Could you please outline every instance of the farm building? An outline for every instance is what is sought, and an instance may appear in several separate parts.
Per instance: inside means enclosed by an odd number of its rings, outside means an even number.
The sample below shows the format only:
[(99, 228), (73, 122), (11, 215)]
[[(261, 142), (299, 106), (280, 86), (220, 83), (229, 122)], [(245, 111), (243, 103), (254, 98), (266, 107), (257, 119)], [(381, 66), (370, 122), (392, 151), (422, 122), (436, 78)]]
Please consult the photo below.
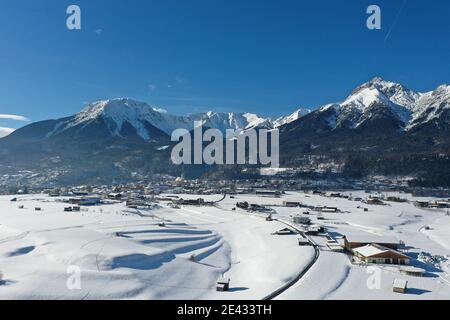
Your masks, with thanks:
[(108, 199), (113, 200), (120, 200), (122, 198), (122, 194), (120, 193), (111, 193), (107, 195)]
[(309, 240), (305, 238), (299, 238), (298, 241), (299, 246), (309, 246), (310, 244)]
[(292, 201), (284, 201), (283, 204), (285, 207), (299, 207), (301, 203), (300, 202)]
[(260, 189), (261, 190), (256, 190), (256, 195), (267, 196), (277, 197), (281, 196), (282, 193), (280, 191), (274, 190), (275, 191), (270, 190)]
[(325, 228), (323, 226), (317, 225), (313, 225), (309, 227), (308, 228), (305, 232), (305, 234), (310, 235), (317, 235), (322, 233), (325, 232)]
[(370, 244), (363, 247), (353, 249), (353, 254), (357, 257), (362, 261), (367, 263), (384, 264), (396, 264), (405, 265), (410, 263), (410, 257), (402, 253), (392, 249), (375, 244)]
[(324, 206), (326, 207), (316, 207), (315, 210), (321, 212), (331, 213), (335, 213), (339, 211), (339, 209), (335, 207), (330, 207)]
[(101, 198), (99, 197), (80, 197), (78, 198), (70, 198), (69, 201), (70, 204), (75, 204), (81, 206), (89, 206), (96, 205), (101, 203)]
[(428, 208), (430, 204), (428, 201), (415, 201), (414, 204), (416, 207), (423, 208)]
[(345, 235), (344, 238), (345, 248), (350, 251), (353, 251), (353, 249), (361, 247), (372, 244), (380, 245), (391, 249), (398, 250), (401, 244), (399, 240), (391, 237), (383, 237), (370, 234), (366, 233), (362, 234), (354, 233), (356, 234)]
[(311, 224), (311, 219), (309, 217), (305, 216), (302, 216), (298, 215), (293, 217), (293, 223), (298, 224), (308, 225)]
[(374, 205), (384, 205), (384, 202), (381, 200), (377, 198), (368, 198), (366, 201), (367, 204)]
[(220, 292), (224, 292), (229, 290), (230, 280), (231, 279), (225, 278), (219, 278), (217, 282), (216, 291)]

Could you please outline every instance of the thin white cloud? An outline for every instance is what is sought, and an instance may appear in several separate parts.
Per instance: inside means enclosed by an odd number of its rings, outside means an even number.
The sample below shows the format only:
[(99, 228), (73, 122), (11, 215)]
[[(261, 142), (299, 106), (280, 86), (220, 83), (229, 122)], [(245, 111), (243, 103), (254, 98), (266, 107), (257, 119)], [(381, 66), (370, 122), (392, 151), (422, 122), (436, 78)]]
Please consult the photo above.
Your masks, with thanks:
[(103, 30), (104, 29), (97, 29), (96, 28), (95, 33), (100, 36), (101, 34), (102, 36)]
[(0, 119), (5, 119), (9, 120), (20, 121), (28, 122), (31, 121), (27, 118), (23, 116), (18, 115), (4, 114), (0, 114)]
[(153, 108), (154, 111), (161, 113), (168, 113), (168, 111), (162, 108)]
[(12, 133), (12, 132), (16, 130), (12, 128), (3, 127), (0, 127), (0, 138), (6, 137), (7, 136)]
[(153, 84), (149, 84), (148, 87), (149, 91), (151, 91), (151, 92), (156, 90), (157, 88), (157, 86)]

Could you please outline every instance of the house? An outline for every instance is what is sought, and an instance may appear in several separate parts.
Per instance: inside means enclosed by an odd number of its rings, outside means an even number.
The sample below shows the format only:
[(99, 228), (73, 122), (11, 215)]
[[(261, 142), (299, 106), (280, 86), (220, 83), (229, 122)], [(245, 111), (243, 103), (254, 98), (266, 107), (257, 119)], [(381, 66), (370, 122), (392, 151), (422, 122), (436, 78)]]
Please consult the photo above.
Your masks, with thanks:
[(400, 293), (406, 293), (407, 289), (408, 282), (407, 281), (403, 279), (398, 279), (398, 278), (394, 280), (393, 287), (393, 292)]
[(96, 205), (101, 203), (101, 198), (99, 197), (84, 197), (79, 199), (78, 205), (83, 206), (91, 206)]
[(272, 190), (259, 189), (261, 190), (256, 190), (256, 195), (267, 196), (277, 197), (281, 196), (281, 192), (276, 190), (272, 191)]
[(430, 203), (427, 201), (415, 201), (414, 204), (417, 207), (421, 208), (425, 208), (429, 207)]
[(325, 228), (322, 226), (318, 225), (314, 225), (309, 227), (308, 228), (305, 232), (306, 235), (317, 235), (322, 233), (325, 232)]
[(403, 198), (392, 196), (388, 196), (386, 200), (392, 202), (403, 202), (403, 203), (408, 201), (408, 200)]
[(247, 210), (249, 207), (249, 203), (247, 202), (238, 202), (237, 204), (236, 202), (236, 207), (242, 209)]
[(107, 199), (114, 200), (120, 200), (122, 198), (122, 194), (120, 193), (109, 193), (107, 197), (109, 198)]
[(229, 290), (230, 283), (230, 279), (228, 278), (219, 278), (217, 282), (216, 291), (220, 292), (224, 292)]
[(410, 257), (402, 253), (392, 249), (375, 244), (370, 244), (365, 246), (353, 249), (353, 254), (357, 257), (362, 261), (366, 263), (383, 264), (396, 264), (405, 265), (410, 263), (411, 259)]
[(298, 207), (300, 206), (300, 202), (292, 201), (284, 201), (283, 204), (285, 207)]
[(280, 230), (279, 230), (274, 233), (274, 234), (279, 235), (291, 235), (296, 233), (295, 231), (289, 228), (285, 228)]
[(335, 207), (331, 207), (323, 206), (325, 207), (318, 206), (320, 207), (316, 207), (315, 210), (316, 211), (320, 212), (335, 213), (339, 211), (339, 209)]
[(344, 241), (345, 247), (348, 251), (352, 252), (356, 248), (362, 247), (371, 244), (377, 244), (391, 249), (398, 250), (401, 244), (401, 242), (395, 238), (391, 237), (382, 237), (367, 233), (355, 233), (353, 234), (349, 234), (344, 236)]
[(73, 195), (78, 196), (87, 196), (90, 194), (86, 191), (81, 191), (73, 190), (71, 191)]
[(308, 225), (311, 224), (311, 219), (309, 217), (305, 216), (302, 216), (298, 215), (293, 217), (293, 223), (298, 224)]
[(323, 212), (330, 213), (336, 213), (340, 210), (338, 208), (334, 207), (323, 207), (321, 211)]
[(96, 205), (101, 203), (101, 198), (99, 197), (78, 197), (76, 198), (70, 198), (69, 201), (70, 204), (75, 204), (79, 206), (89, 206)]
[(384, 205), (384, 202), (377, 198), (368, 198), (366, 201), (367, 204), (372, 205)]
[(327, 192), (327, 197), (339, 197), (337, 198), (341, 197), (341, 194), (336, 192), (329, 192), (328, 194)]
[(436, 201), (435, 205), (436, 205), (437, 208), (448, 208), (450, 207), (450, 203), (449, 203), (445, 201)]
[(185, 205), (200, 206), (205, 204), (205, 202), (203, 198), (200, 198), (196, 199), (181, 199), (176, 202), (180, 205)]

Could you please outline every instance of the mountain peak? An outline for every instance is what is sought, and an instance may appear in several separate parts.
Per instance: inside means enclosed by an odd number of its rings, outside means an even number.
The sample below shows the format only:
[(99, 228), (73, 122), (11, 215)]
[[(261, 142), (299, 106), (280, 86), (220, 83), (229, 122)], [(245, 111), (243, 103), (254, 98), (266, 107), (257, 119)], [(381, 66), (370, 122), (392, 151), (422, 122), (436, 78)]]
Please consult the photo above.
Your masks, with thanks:
[(380, 77), (376, 77), (363, 84), (353, 91), (351, 96), (357, 95), (364, 90), (369, 89), (377, 91), (383, 95), (392, 102), (397, 105), (410, 109), (414, 107), (421, 95), (420, 93), (413, 91), (399, 83), (394, 82), (386, 80)]

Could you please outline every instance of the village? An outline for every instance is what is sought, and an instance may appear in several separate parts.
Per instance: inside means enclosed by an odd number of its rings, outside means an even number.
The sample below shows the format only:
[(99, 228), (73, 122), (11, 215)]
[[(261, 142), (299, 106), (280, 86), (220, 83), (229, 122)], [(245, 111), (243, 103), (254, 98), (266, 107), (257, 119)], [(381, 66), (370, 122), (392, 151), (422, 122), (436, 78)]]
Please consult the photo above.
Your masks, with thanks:
[[(10, 269), (20, 261), (26, 261), (22, 268), (32, 268), (50, 259), (54, 264), (52, 271), (64, 278), (63, 266), (80, 264), (91, 281), (87, 280), (91, 298), (101, 298), (103, 294), (91, 288), (107, 276), (114, 283), (130, 271), (138, 281), (133, 285), (140, 288), (132, 297), (254, 299), (327, 299), (331, 298), (384, 299), (444, 298), (450, 296), (450, 243), (448, 233), (450, 226), (450, 198), (417, 197), (407, 193), (394, 191), (341, 191), (319, 190), (291, 191), (274, 181), (239, 185), (229, 182), (207, 184), (178, 178), (169, 183), (165, 180), (151, 185), (135, 184), (108, 186), (84, 186), (38, 190), (22, 190), (15, 195), (1, 196), (0, 253), (2, 280), (0, 297), (8, 297), (11, 287), (18, 296), (26, 296), (30, 283)], [(171, 286), (191, 288), (184, 290), (172, 290), (161, 284), (161, 275), (181, 269), (187, 263), (192, 263), (190, 276), (182, 279), (174, 274)], [(367, 269), (375, 265), (381, 272), (380, 288), (373, 290), (367, 288)], [(56, 290), (60, 295), (78, 298), (81, 293)], [(122, 289), (113, 289), (119, 298), (131, 289)], [(323, 282), (322, 272), (327, 274), (328, 282), (318, 287), (313, 284)], [(56, 235), (67, 229), (61, 236), (73, 234), (68, 240)], [(279, 268), (278, 261), (286, 261), (286, 266)], [(32, 226), (26, 225), (30, 218), (36, 223)], [(145, 285), (156, 280), (157, 286)]]

